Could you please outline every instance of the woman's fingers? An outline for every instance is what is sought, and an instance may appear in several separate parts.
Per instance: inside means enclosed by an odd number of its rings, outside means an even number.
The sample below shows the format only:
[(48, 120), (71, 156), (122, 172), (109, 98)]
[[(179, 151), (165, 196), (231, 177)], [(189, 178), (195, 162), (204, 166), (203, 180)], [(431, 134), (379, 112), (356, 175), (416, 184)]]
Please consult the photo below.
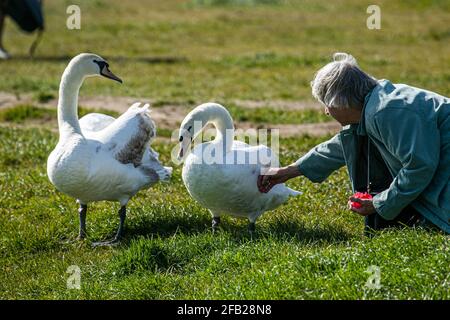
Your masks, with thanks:
[[(367, 216), (366, 215), (371, 213), (370, 206), (371, 208), (372, 201), (370, 200), (361, 199), (353, 197), (350, 197), (348, 203), (348, 208), (352, 211), (357, 213), (363, 216)], [(352, 206), (352, 202), (358, 203), (362, 205), (359, 207)]]
[(263, 175), (259, 175), (258, 178), (257, 183), (259, 191), (264, 193), (268, 192), (267, 187), (268, 176)]
[(349, 201), (354, 202), (356, 202), (362, 204), (363, 202), (362, 203), (361, 199), (353, 197), (351, 197), (350, 196)]
[(264, 176), (263, 183), (263, 192), (266, 193), (269, 191), (270, 191), (271, 187), (270, 176)]
[(361, 215), (362, 216), (366, 216), (374, 212), (371, 210), (370, 201), (368, 201), (366, 200), (361, 202), (362, 206), (358, 208), (352, 206), (350, 201), (348, 202), (348, 206), (350, 210)]
[(272, 176), (264, 175), (260, 175), (257, 180), (257, 184), (259, 191), (263, 193), (267, 193), (273, 186), (271, 179)]
[(366, 207), (362, 206), (358, 208), (351, 206), (350, 202), (349, 204), (350, 210), (361, 215), (365, 216), (367, 214), (366, 211)]
[(283, 171), (279, 168), (268, 168), (263, 171), (262, 170), (262, 174), (258, 176), (257, 183), (259, 191), (265, 193), (269, 192), (275, 185), (284, 181), (281, 172)]
[(262, 185), (263, 177), (265, 176), (259, 175), (257, 181), (257, 185), (259, 190), (261, 191), (262, 189)]
[(352, 204), (351, 200), (348, 200), (347, 204), (347, 208), (350, 210), (352, 210)]

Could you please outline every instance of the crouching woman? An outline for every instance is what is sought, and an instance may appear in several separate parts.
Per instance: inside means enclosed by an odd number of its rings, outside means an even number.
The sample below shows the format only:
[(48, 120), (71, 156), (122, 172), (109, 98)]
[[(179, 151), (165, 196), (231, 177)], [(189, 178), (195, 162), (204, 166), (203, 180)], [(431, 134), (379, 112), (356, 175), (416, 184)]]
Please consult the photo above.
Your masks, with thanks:
[[(345, 165), (348, 170), (353, 192), (369, 192), (374, 198), (364, 199), (350, 197), (348, 205), (349, 209), (365, 217), (366, 230), (378, 230), (393, 226), (434, 226), (450, 234), (450, 99), (436, 93), (403, 84), (394, 84), (387, 80), (376, 80), (359, 68), (354, 58), (348, 54), (336, 53), (333, 61), (318, 71), (312, 83), (312, 95), (325, 106), (325, 112), (330, 115), (343, 126), (342, 131), (329, 140), (316, 146), (292, 165), (281, 168), (272, 168), (258, 178), (258, 187), (261, 192), (268, 192), (274, 185), (302, 175), (314, 182), (322, 182), (334, 171)], [(350, 202), (358, 202), (356, 206)]]

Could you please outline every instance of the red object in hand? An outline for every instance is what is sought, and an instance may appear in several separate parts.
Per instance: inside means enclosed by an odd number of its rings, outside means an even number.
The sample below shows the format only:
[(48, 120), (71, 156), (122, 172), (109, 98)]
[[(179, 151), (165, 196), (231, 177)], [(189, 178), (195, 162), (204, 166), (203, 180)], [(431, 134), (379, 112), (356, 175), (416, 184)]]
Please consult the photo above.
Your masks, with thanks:
[[(371, 199), (373, 198), (369, 193), (365, 192), (366, 193), (360, 192), (356, 192), (353, 196), (354, 198), (363, 199)], [(360, 203), (351, 201), (351, 206), (354, 208), (361, 208), (362, 205)]]

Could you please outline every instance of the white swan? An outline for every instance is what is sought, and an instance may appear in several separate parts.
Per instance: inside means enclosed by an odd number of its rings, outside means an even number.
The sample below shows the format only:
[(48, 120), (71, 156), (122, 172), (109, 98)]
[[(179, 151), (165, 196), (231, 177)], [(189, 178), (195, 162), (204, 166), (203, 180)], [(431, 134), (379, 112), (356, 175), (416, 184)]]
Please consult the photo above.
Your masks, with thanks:
[(128, 202), (139, 190), (149, 187), (160, 180), (169, 180), (172, 168), (163, 167), (159, 162), (156, 154), (149, 146), (149, 142), (155, 134), (155, 126), (148, 112), (148, 104), (139, 109), (139, 103), (133, 105), (117, 119), (101, 114), (88, 114), (79, 122), (77, 114), (79, 90), (85, 78), (100, 75), (121, 82), (123, 82), (110, 71), (108, 63), (97, 55), (84, 53), (73, 58), (66, 68), (62, 76), (59, 92), (58, 111), (59, 142), (49, 156), (47, 163), (47, 172), (49, 179), (58, 190), (77, 199), (80, 206), (79, 211), (80, 225), (79, 236), (80, 240), (86, 236), (86, 227), (85, 222), (88, 203), (103, 200), (118, 201), (121, 206), (119, 211), (120, 221), (119, 227), (114, 240), (97, 244), (112, 244), (118, 242), (121, 236), (126, 213), (126, 206)]
[[(214, 230), (219, 226), (221, 214), (227, 214), (240, 217), (247, 217), (249, 221), (249, 231), (254, 232), (256, 219), (266, 211), (274, 209), (287, 201), (290, 196), (300, 195), (300, 192), (291, 189), (282, 184), (275, 185), (268, 193), (261, 193), (257, 187), (257, 180), (262, 168), (277, 165), (278, 161), (269, 148), (263, 145), (253, 146), (234, 140), (234, 128), (232, 119), (229, 113), (223, 106), (213, 103), (206, 103), (197, 107), (188, 114), (181, 124), (179, 138), (180, 144), (179, 159), (185, 159), (182, 171), (182, 179), (190, 195), (202, 205), (210, 210), (213, 217), (212, 224)], [(217, 132), (213, 141), (200, 144), (194, 147), (191, 153), (188, 153), (191, 143), (207, 124), (213, 124)]]

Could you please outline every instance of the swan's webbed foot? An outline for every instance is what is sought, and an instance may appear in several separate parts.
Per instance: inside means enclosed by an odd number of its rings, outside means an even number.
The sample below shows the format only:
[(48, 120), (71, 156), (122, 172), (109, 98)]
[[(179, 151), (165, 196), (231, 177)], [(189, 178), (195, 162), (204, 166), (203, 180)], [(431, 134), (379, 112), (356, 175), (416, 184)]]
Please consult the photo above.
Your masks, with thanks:
[(91, 245), (94, 247), (111, 246), (115, 246), (119, 244), (120, 242), (120, 238), (115, 238), (109, 241), (95, 242)]
[(80, 206), (78, 210), (79, 214), (79, 234), (77, 238), (77, 240), (84, 240), (86, 237), (86, 221), (87, 205), (83, 204), (80, 204)]
[(126, 206), (122, 206), (119, 211), (120, 222), (115, 238), (109, 241), (99, 242), (97, 242), (93, 243), (93, 247), (104, 246), (114, 246), (120, 243), (121, 238), (122, 238), (124, 222), (126, 217)]
[(212, 222), (212, 231), (214, 232), (218, 231), (219, 226), (221, 219), (220, 221), (220, 217), (213, 217)]

